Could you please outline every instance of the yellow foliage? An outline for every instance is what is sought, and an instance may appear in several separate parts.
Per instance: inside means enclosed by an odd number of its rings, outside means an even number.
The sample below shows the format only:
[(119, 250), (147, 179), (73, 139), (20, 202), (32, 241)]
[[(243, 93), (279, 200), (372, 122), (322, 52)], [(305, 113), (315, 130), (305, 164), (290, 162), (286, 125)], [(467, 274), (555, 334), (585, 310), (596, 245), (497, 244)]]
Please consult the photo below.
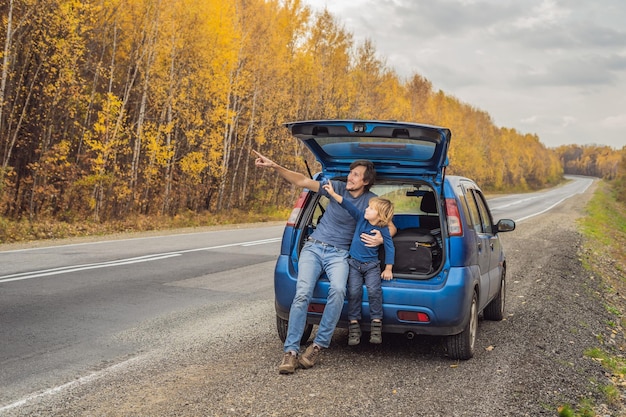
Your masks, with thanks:
[(187, 177), (190, 182), (194, 184), (199, 184), (201, 179), (201, 174), (209, 165), (202, 154), (198, 152), (191, 152), (184, 156), (181, 160), (179, 164), (181, 170)]
[[(269, 204), (283, 208), (292, 205), (293, 189), (267, 172), (255, 170), (250, 149), (257, 149), (283, 165), (304, 172), (306, 161), (313, 171), (317, 163), (298, 141), (290, 137), (282, 124), (293, 120), (337, 118), (395, 119), (441, 125), (452, 129), (449, 172), (471, 176), (487, 189), (534, 188), (557, 182), (563, 172), (558, 154), (542, 145), (537, 136), (494, 125), (489, 114), (440, 91), (434, 91), (431, 82), (417, 73), (403, 81), (386, 63), (370, 40), (356, 45), (351, 34), (328, 10), (315, 14), (299, 0), (171, 0), (106, 0), (92, 3), (75, 0), (57, 0), (45, 8), (27, 7), (16, 11), (15, 18), (23, 24), (8, 53), (12, 65), (7, 78), (10, 97), (0, 97), (6, 105), (5, 114), (24, 115), (23, 121), (0, 125), (0, 209), (30, 207), (27, 201), (30, 192), (37, 196), (37, 211), (91, 214), (96, 220), (122, 218), (139, 212), (176, 215), (179, 211), (244, 209)], [(617, 161), (611, 152), (582, 152), (576, 167), (595, 165), (602, 171), (613, 172)], [(70, 190), (64, 200), (55, 197), (63, 187)]]

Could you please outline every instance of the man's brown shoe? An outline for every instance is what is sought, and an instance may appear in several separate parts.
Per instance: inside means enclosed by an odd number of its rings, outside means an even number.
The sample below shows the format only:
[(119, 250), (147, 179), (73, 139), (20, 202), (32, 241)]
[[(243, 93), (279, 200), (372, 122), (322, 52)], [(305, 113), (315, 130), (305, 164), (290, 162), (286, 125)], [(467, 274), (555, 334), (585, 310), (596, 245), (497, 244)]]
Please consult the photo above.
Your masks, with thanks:
[(298, 366), (298, 360), (296, 354), (293, 352), (285, 352), (281, 363), (279, 366), (279, 374), (293, 374)]
[(322, 348), (313, 343), (307, 347), (306, 351), (302, 354), (299, 360), (300, 365), (305, 368), (311, 368), (316, 364), (319, 359), (321, 352)]

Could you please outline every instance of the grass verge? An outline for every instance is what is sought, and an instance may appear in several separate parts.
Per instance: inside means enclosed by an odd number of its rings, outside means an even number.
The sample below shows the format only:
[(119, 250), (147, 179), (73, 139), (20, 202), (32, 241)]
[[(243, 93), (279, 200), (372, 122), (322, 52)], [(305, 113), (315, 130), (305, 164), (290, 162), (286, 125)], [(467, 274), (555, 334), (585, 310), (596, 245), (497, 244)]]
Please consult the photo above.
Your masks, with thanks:
[[(601, 181), (592, 199), (586, 207), (587, 215), (579, 221), (579, 229), (584, 237), (582, 256), (583, 265), (596, 276), (601, 278), (605, 289), (604, 297), (605, 307), (615, 318), (606, 324), (611, 330), (611, 340), (601, 340), (601, 347), (590, 349), (584, 352), (586, 356), (601, 363), (610, 379), (610, 384), (600, 387), (606, 399), (606, 403), (619, 410), (625, 411), (624, 398), (626, 391), (626, 359), (623, 354), (626, 348), (624, 344), (626, 323), (626, 299), (624, 295), (626, 291), (626, 205), (617, 201), (609, 183)], [(559, 417), (591, 417), (605, 414), (585, 399), (575, 406), (566, 404), (558, 408)]]
[(60, 239), (73, 237), (98, 236), (117, 233), (126, 233), (201, 227), (223, 225), (230, 225), (274, 221), (284, 221), (289, 217), (290, 209), (283, 210), (263, 210), (251, 212), (243, 212), (239, 210), (233, 210), (221, 213), (199, 213), (189, 212), (175, 216), (149, 216), (137, 215), (120, 221), (96, 222), (88, 219), (72, 222), (61, 222), (57, 220), (47, 219), (12, 221), (0, 216), (0, 244), (52, 239)]

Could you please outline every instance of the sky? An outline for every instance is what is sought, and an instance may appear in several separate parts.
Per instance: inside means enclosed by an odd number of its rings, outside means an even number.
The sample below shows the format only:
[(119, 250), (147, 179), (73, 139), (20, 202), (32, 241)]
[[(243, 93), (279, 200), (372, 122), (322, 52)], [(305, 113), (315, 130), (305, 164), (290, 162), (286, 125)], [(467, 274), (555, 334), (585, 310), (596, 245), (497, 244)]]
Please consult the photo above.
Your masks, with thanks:
[(404, 80), (417, 73), (432, 82), (434, 92), (439, 90), (489, 114), (496, 126), (514, 129), (523, 134), (536, 134), (545, 146), (552, 147), (563, 145), (607, 145), (619, 150), (626, 145), (626, 0), (318, 0), (302, 0), (315, 11), (328, 10), (353, 37), (357, 45), (368, 39), (372, 41), (380, 58)]

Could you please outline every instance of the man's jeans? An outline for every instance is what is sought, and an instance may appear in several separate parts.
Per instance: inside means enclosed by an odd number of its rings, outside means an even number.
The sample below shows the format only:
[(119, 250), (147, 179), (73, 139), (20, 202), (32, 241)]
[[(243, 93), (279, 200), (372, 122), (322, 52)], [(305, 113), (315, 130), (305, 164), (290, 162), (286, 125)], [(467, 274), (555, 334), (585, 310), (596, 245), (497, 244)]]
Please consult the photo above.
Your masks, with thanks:
[(367, 287), (369, 307), (371, 319), (383, 319), (382, 296), (381, 271), (379, 262), (361, 262), (352, 258), (348, 260), (350, 266), (348, 284), (348, 319), (360, 321), (362, 317), (363, 283)]
[(322, 272), (325, 271), (330, 282), (330, 286), (326, 305), (313, 342), (326, 349), (329, 345), (344, 304), (348, 274), (348, 251), (341, 249), (312, 242), (306, 242), (300, 254), (298, 265), (298, 275), (296, 291), (290, 310), (287, 336), (284, 345), (284, 352), (293, 351), (298, 353), (300, 349), (300, 342), (304, 331), (309, 303), (314, 291), (315, 286)]

